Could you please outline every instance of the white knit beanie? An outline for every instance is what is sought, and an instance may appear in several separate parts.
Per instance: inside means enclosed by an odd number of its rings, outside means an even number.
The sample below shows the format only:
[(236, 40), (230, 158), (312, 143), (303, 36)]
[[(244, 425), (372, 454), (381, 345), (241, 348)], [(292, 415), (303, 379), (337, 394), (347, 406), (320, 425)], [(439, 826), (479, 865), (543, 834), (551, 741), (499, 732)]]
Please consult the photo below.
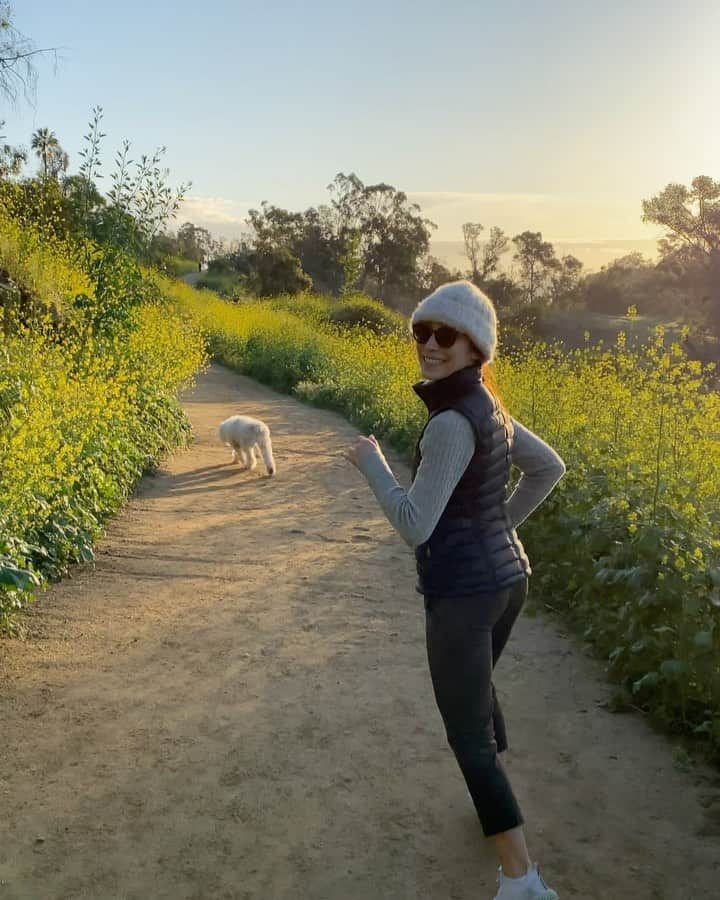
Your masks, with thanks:
[(450, 326), (467, 335), (475, 346), (481, 353), (485, 362), (489, 362), (493, 359), (497, 341), (497, 319), (495, 309), (490, 299), (470, 281), (463, 280), (443, 284), (418, 304), (411, 317), (410, 327), (419, 322), (437, 322)]

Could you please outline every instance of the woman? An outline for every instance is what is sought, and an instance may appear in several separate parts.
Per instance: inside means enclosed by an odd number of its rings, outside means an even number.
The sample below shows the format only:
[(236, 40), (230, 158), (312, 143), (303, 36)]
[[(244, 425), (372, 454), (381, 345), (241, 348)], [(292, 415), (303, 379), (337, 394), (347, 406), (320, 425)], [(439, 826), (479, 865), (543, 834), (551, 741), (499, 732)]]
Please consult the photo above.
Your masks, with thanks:
[[(557, 894), (547, 886), (530, 859), (523, 834), (521, 813), (499, 755), (507, 749), (505, 725), (492, 682), (492, 672), (525, 599), (530, 565), (515, 530), (543, 500), (566, 471), (562, 460), (546, 443), (510, 417), (494, 389), (489, 368), (496, 348), (496, 313), (490, 300), (470, 282), (460, 281), (442, 285), (419, 304), (410, 321), (424, 381), (413, 387), (428, 408), (429, 417), (417, 446), (411, 487), (406, 492), (396, 481), (374, 437), (359, 437), (345, 455), (365, 476), (390, 522), (415, 550), (420, 592), (424, 595), (428, 660), (436, 699), (452, 747), (486, 835), (500, 859), (499, 890), (494, 900), (557, 900)], [(512, 463), (521, 470), (521, 477), (509, 498), (506, 491)]]

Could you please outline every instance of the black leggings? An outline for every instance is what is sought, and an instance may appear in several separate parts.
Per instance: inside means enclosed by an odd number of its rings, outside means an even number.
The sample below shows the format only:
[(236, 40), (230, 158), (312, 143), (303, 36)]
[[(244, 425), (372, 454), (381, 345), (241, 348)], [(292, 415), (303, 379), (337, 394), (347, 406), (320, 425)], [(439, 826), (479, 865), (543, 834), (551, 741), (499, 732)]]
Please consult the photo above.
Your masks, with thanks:
[(501, 654), (527, 595), (527, 578), (507, 589), (493, 593), (483, 593), (468, 597), (425, 600), (428, 661), (436, 700), (444, 722), (449, 743), (455, 755), (476, 808), (485, 835), (490, 836), (515, 828), (524, 822), (508, 779), (497, 758), (507, 747), (507, 735), (503, 716), (492, 681), (493, 668)]

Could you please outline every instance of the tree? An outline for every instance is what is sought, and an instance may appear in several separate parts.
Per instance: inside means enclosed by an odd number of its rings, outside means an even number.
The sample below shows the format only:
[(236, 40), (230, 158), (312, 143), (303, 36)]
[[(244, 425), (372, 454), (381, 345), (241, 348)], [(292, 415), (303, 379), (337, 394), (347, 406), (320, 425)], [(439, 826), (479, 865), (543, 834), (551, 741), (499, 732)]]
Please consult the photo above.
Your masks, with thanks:
[(566, 255), (550, 267), (550, 299), (554, 306), (567, 308), (576, 304), (580, 297), (580, 286), (583, 264), (579, 259), (572, 255)]
[(420, 215), (420, 207), (409, 202), (405, 194), (386, 184), (366, 185), (354, 174), (339, 173), (330, 185), (331, 203), (299, 212), (282, 209), (264, 201), (259, 209), (250, 209), (247, 221), (254, 233), (252, 242), (256, 260), (278, 258), (287, 268), (287, 253), (299, 263), (304, 277), (311, 277), (315, 289), (335, 294), (347, 293), (357, 286), (380, 297), (413, 293), (417, 288), (418, 261), (428, 249), (431, 223)]
[(34, 94), (37, 78), (33, 63), (34, 57), (47, 53), (55, 53), (55, 48), (35, 48), (32, 42), (13, 26), (13, 10), (9, 0), (0, 0), (0, 94), (13, 103), (17, 98), (18, 92), (22, 92), (27, 100), (31, 100)]
[(518, 306), (522, 298), (522, 289), (507, 273), (500, 273), (486, 280), (482, 284), (482, 288), (492, 300), (498, 310), (503, 311)]
[(465, 249), (465, 253), (471, 265), (471, 275), (473, 282), (477, 282), (479, 275), (478, 265), (480, 254), (480, 235), (484, 228), (482, 224), (469, 222), (462, 225), (462, 229)]
[(542, 234), (538, 232), (525, 231), (512, 239), (517, 248), (513, 258), (519, 263), (526, 291), (526, 301), (532, 304), (538, 298), (549, 269), (557, 262), (553, 245), (542, 240)]
[(491, 295), (495, 301), (497, 295), (502, 303), (507, 303), (517, 292), (516, 287), (509, 277), (498, 275), (498, 268), (501, 256), (509, 249), (509, 239), (501, 228), (492, 225), (487, 240), (481, 249), (479, 237), (484, 227), (478, 223), (467, 223), (462, 226), (466, 254), (471, 264), (471, 280), (479, 287), (489, 292), (492, 287), (495, 293)]
[(106, 201), (93, 182), (89, 182), (81, 175), (70, 175), (62, 179), (62, 191), (63, 205), (70, 230), (77, 235), (83, 235), (87, 232), (94, 234), (102, 211), (106, 205)]
[(186, 221), (177, 231), (177, 248), (180, 256), (185, 259), (193, 260), (200, 263), (206, 260), (213, 251), (214, 243), (210, 232), (206, 229)]
[(346, 244), (338, 237), (332, 210), (326, 206), (312, 207), (303, 212), (291, 212), (263, 201), (260, 210), (254, 209), (249, 210), (247, 222), (254, 231), (254, 246), (259, 251), (273, 251), (285, 249), (298, 259), (304, 272), (311, 277), (316, 289), (337, 293), (341, 291), (345, 282), (345, 265), (352, 256), (357, 253), (357, 248)]
[(302, 238), (304, 223), (302, 213), (289, 211), (263, 201), (260, 210), (254, 209), (249, 209), (247, 222), (253, 229), (255, 236), (255, 245), (257, 249), (276, 249), (283, 247), (293, 250), (298, 246)]
[(61, 146), (54, 132), (47, 128), (40, 128), (31, 137), (31, 147), (41, 161), (43, 178), (52, 177), (57, 178), (60, 172), (67, 170), (69, 162), (68, 156)]
[(287, 247), (273, 248), (267, 247), (253, 252), (250, 259), (252, 268), (250, 273), (249, 282), (253, 292), (259, 296), (274, 296), (285, 293), (293, 294), (308, 290), (312, 287), (312, 282), (309, 276), (303, 270), (299, 260), (291, 252)]
[(509, 239), (501, 228), (493, 225), (490, 230), (489, 238), (482, 251), (482, 267), (479, 274), (480, 279), (483, 284), (496, 274), (501, 256), (509, 249)]
[(48, 174), (57, 181), (61, 173), (66, 173), (69, 167), (69, 155), (60, 147), (56, 152), (52, 154)]
[(363, 262), (360, 250), (360, 238), (349, 233), (342, 239), (337, 232), (332, 208), (321, 204), (316, 208), (311, 207), (303, 213), (303, 231), (295, 252), (301, 262), (303, 269), (312, 279), (316, 289), (335, 294), (351, 291), (362, 271)]
[[(21, 148), (13, 147), (5, 142), (5, 136), (0, 134), (0, 179), (4, 179), (18, 174), (22, 166), (27, 160), (27, 153)], [(0, 129), (5, 125), (5, 121), (0, 121)]]
[[(635, 306), (642, 315), (662, 311), (670, 311), (666, 298), (668, 281), (653, 263), (637, 251), (612, 261), (598, 272), (587, 275), (584, 284), (585, 303), (589, 311), (611, 315), (624, 315), (630, 306)], [(674, 314), (680, 311), (676, 307)]]
[(643, 220), (661, 225), (666, 229), (666, 236), (658, 243), (664, 269), (674, 272), (679, 281), (693, 284), (694, 301), (704, 308), (707, 321), (716, 333), (720, 335), (720, 183), (707, 176), (697, 176), (689, 187), (674, 183), (668, 184), (657, 196), (642, 202)]
[(452, 281), (462, 279), (462, 274), (458, 271), (450, 269), (433, 256), (428, 254), (420, 260), (418, 268), (417, 281), (419, 292), (424, 295), (430, 293), (443, 284)]
[(224, 257), (233, 271), (246, 276), (249, 284), (260, 284), (262, 293), (268, 292), (272, 263), (280, 268), (279, 282), (292, 285), (292, 290), (305, 289), (309, 277), (315, 289), (336, 295), (348, 293), (357, 288), (371, 292), (382, 298), (391, 293), (395, 299), (417, 293), (420, 263), (429, 245), (430, 228), (435, 226), (420, 215), (420, 207), (410, 203), (404, 193), (387, 184), (366, 185), (354, 174), (339, 173), (329, 187), (332, 203), (309, 208), (303, 212), (288, 211), (264, 201), (258, 209), (250, 209), (247, 221), (253, 232), (250, 244)]
[(363, 260), (362, 287), (373, 292), (382, 300), (391, 292), (399, 294), (414, 291), (418, 261), (428, 251), (431, 228), (437, 227), (431, 221), (422, 217), (420, 207), (409, 202), (406, 194), (385, 183), (366, 186), (353, 172), (349, 176), (339, 172), (329, 187), (332, 195), (332, 205), (335, 215), (337, 234), (343, 244), (348, 237), (356, 233), (360, 235), (360, 250)]
[(359, 277), (362, 270), (363, 262), (360, 252), (360, 236), (359, 232), (352, 232), (347, 235), (345, 243), (345, 251), (339, 256), (339, 261), (343, 269), (343, 281), (340, 290), (341, 297), (351, 294), (355, 288)]
[(684, 248), (708, 255), (720, 251), (720, 182), (716, 182), (707, 176), (699, 176), (692, 180), (691, 189), (679, 184), (671, 183), (657, 196), (642, 202), (643, 220), (664, 226), (669, 231), (660, 247), (666, 252)]

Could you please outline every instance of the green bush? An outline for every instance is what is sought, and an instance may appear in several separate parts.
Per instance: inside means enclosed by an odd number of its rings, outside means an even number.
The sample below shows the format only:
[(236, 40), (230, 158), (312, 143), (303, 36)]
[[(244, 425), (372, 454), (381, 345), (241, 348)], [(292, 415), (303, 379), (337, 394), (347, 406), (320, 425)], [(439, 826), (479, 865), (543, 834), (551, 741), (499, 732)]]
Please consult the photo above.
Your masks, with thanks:
[(363, 328), (379, 335), (401, 334), (407, 331), (407, 321), (404, 317), (376, 301), (362, 295), (352, 295), (333, 304), (329, 312), (328, 321), (332, 324), (347, 328)]
[(197, 288), (204, 288), (215, 292), (220, 295), (229, 299), (236, 299), (241, 297), (247, 290), (246, 284), (247, 280), (245, 277), (236, 273), (225, 271), (206, 271), (198, 280), (196, 284)]
[(198, 265), (197, 261), (174, 256), (167, 256), (162, 259), (162, 268), (170, 275), (181, 277), (188, 274), (198, 272)]
[[(144, 470), (163, 452), (187, 439), (189, 424), (176, 398), (177, 389), (189, 384), (204, 360), (204, 343), (199, 331), (187, 315), (162, 298), (155, 283), (144, 278), (133, 262), (113, 250), (106, 258), (98, 251), (90, 262), (91, 280), (72, 266), (73, 248), (32, 239), (32, 231), (15, 229), (0, 214), (0, 268), (12, 272), (20, 284), (35, 283), (68, 313), (60, 331), (49, 318), (23, 325), (19, 318), (14, 319), (0, 348), (0, 630), (13, 628), (13, 614), (32, 598), (34, 589), (48, 579), (58, 578), (71, 563), (92, 558), (92, 547), (108, 517), (122, 504)], [(67, 293), (72, 285), (82, 290), (74, 298)], [(35, 271), (42, 271), (42, 281), (31, 280)]]

